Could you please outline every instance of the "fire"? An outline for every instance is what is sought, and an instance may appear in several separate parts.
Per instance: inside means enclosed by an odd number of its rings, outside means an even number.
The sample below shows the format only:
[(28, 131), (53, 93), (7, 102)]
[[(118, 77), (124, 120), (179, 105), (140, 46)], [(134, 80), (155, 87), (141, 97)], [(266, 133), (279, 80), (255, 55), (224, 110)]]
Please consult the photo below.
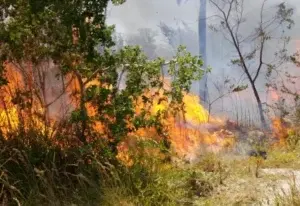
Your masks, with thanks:
[[(75, 73), (60, 78), (67, 81), (62, 83), (62, 92), (58, 92), (53, 86), (59, 83), (49, 76), (56, 70), (54, 63), (45, 61), (38, 65), (32, 65), (31, 62), (25, 62), (21, 65), (17, 65), (10, 63), (6, 65), (6, 76), (9, 82), (7, 86), (2, 87), (0, 93), (2, 100), (0, 110), (0, 129), (5, 135), (17, 130), (19, 126), (23, 126), (25, 130), (33, 127), (38, 130), (44, 132), (54, 129), (54, 124), (62, 118), (60, 110), (56, 106), (51, 110), (52, 104), (57, 104), (58, 100), (71, 105), (70, 108), (64, 108), (63, 111), (69, 114), (73, 110), (81, 107), (80, 103), (81, 95), (86, 87), (93, 85), (99, 86), (101, 82), (92, 81), (82, 87), (82, 79)], [(174, 115), (172, 106), (169, 99), (165, 96), (163, 90), (156, 91), (145, 91), (144, 95), (137, 100), (135, 107), (135, 112), (137, 116), (144, 110), (149, 112), (148, 117), (162, 114), (162, 125), (164, 129), (164, 134), (158, 133), (154, 127), (143, 128), (129, 133), (127, 139), (120, 144), (120, 157), (122, 160), (122, 154), (125, 162), (131, 162), (126, 148), (135, 144), (137, 138), (159, 140), (166, 137), (172, 144), (173, 150), (180, 155), (185, 155), (198, 150), (201, 145), (213, 146), (214, 149), (219, 149), (233, 144), (233, 136), (226, 134), (226, 130), (220, 130), (213, 132), (209, 131), (205, 126), (208, 122), (221, 128), (223, 124), (222, 120), (215, 118), (210, 118), (208, 112), (202, 106), (198, 97), (191, 94), (184, 94), (183, 103), (181, 107), (182, 111)], [(94, 129), (105, 137), (106, 131), (105, 125), (100, 122), (95, 121)], [(90, 103), (86, 103), (85, 106), (90, 117), (96, 116), (97, 112), (96, 108)], [(78, 28), (73, 27), (73, 43), (77, 45), (78, 39)], [(75, 58), (71, 65), (74, 66), (81, 60)], [(153, 100), (151, 103), (144, 101), (143, 96)], [(54, 95), (48, 95), (50, 89)], [(55, 115), (50, 112), (53, 110)], [(109, 88), (111, 85), (105, 85)]]
[(1, 97), (0, 106), (0, 125), (2, 133), (5, 135), (9, 132), (13, 132), (22, 124), (25, 130), (31, 126), (29, 125), (34, 125), (36, 129), (45, 132), (45, 126), (40, 119), (43, 115), (43, 111), (44, 112), (38, 99), (34, 97), (35, 88), (33, 82), (34, 77), (32, 73), (32, 68), (30, 64), (24, 64), (23, 72), (15, 66), (11, 64), (6, 64), (6, 77), (9, 83), (5, 86), (0, 89)]
[[(130, 154), (131, 148), (138, 148), (136, 145), (139, 140), (153, 140), (157, 142), (167, 139), (171, 144), (171, 149), (180, 156), (185, 156), (191, 159), (204, 150), (216, 152), (232, 147), (235, 143), (235, 138), (233, 134), (227, 130), (224, 120), (215, 117), (211, 117), (208, 111), (202, 106), (199, 98), (195, 95), (187, 93), (183, 94), (183, 103), (180, 108), (181, 110), (174, 115), (174, 108), (170, 100), (165, 94), (169, 87), (161, 89), (154, 89), (145, 91), (135, 102), (135, 115), (137, 116), (146, 110), (146, 118), (151, 118), (160, 114), (163, 131), (159, 132), (154, 126), (135, 130), (133, 125), (129, 125), (132, 130), (124, 141), (120, 143), (118, 158), (129, 165), (133, 165), (133, 160)], [(48, 123), (45, 122), (45, 115), (47, 115), (47, 109), (44, 104), (48, 101), (52, 102), (41, 94), (35, 81), (35, 76), (31, 64), (24, 64), (24, 72), (11, 64), (6, 64), (6, 77), (9, 83), (0, 89), (0, 130), (6, 137), (10, 133), (18, 130), (20, 125), (24, 126), (25, 130), (33, 126), (44, 133), (51, 131), (54, 135), (54, 126), (55, 122), (60, 120), (48, 115)], [(71, 105), (69, 112), (80, 107), (80, 83), (75, 74), (70, 74), (65, 77), (64, 95), (58, 94), (51, 99), (57, 99), (65, 98), (67, 104)], [(273, 134), (279, 141), (279, 145), (285, 145), (288, 137), (294, 130), (291, 126), (286, 125), (285, 121), (279, 118), (274, 118), (272, 122), (273, 128)], [(99, 121), (95, 121), (93, 128), (96, 131), (103, 137), (107, 137), (106, 126)], [(85, 106), (87, 110), (89, 117), (93, 118), (97, 113), (96, 107), (91, 103), (86, 103)], [(86, 83), (85, 88), (93, 85), (104, 87), (97, 80)], [(271, 91), (272, 100), (278, 100), (279, 96), (275, 91)], [(158, 155), (157, 151), (152, 148), (142, 152)], [(45, 99), (40, 99), (39, 95)], [(66, 127), (62, 130), (68, 130)], [(111, 87), (106, 85), (108, 89)]]
[[(220, 128), (224, 127), (224, 122), (220, 119), (212, 117), (213, 118), (209, 118), (209, 113), (200, 103), (199, 98), (195, 95), (185, 93), (183, 100), (183, 108), (184, 112), (180, 112), (175, 116), (172, 115), (172, 109), (167, 98), (165, 98), (162, 90), (158, 91), (158, 92), (150, 91), (144, 94), (148, 97), (152, 97), (153, 101), (151, 105), (144, 104), (141, 97), (138, 102), (136, 112), (137, 114), (141, 112), (143, 108), (150, 108), (151, 114), (155, 116), (158, 112), (166, 114), (165, 115), (162, 121), (163, 126), (166, 130), (166, 135), (171, 143), (172, 149), (180, 156), (184, 156), (188, 157), (200, 152), (201, 149), (205, 148), (211, 151), (217, 152), (223, 149), (233, 146), (234, 142), (234, 135), (226, 130)], [(147, 138), (151, 138), (156, 140), (160, 140), (165, 137), (160, 136), (153, 127), (140, 129), (130, 134), (131, 138), (134, 137)], [(220, 129), (214, 132), (211, 131), (205, 126), (212, 125)], [(124, 160), (124, 161), (129, 158), (127, 153), (125, 151), (123, 158), (120, 153), (120, 158)], [(128, 146), (122, 145), (122, 149), (128, 150)], [(127, 144), (133, 144), (127, 141)]]
[(10, 129), (16, 129), (18, 126), (19, 121), (18, 120), (18, 116), (16, 108), (11, 108), (13, 109), (1, 110), (0, 113), (0, 129), (4, 135), (5, 137), (10, 131)]
[(273, 130), (273, 136), (279, 141), (278, 144), (282, 146), (286, 145), (288, 137), (293, 133), (294, 133), (296, 128), (294, 128), (290, 125), (289, 125), (281, 118), (275, 118), (272, 120)]
[[(154, 127), (139, 129), (128, 134), (127, 140), (120, 144), (120, 152), (119, 157), (125, 161), (130, 162), (127, 150), (130, 145), (134, 145), (137, 139), (152, 139), (156, 141), (167, 137), (171, 143), (172, 149), (178, 154), (183, 156), (188, 154), (197, 152), (200, 148), (204, 146), (212, 150), (217, 151), (230, 146), (234, 145), (234, 137), (225, 130), (221, 129), (224, 125), (224, 121), (218, 118), (210, 117), (208, 112), (200, 103), (200, 99), (195, 95), (185, 93), (183, 99), (182, 111), (175, 115), (172, 113), (173, 109), (169, 100), (164, 93), (165, 89), (157, 90), (153, 89), (147, 91), (136, 101), (135, 112), (137, 116), (144, 110), (149, 112), (148, 117), (154, 116), (162, 113), (162, 123), (164, 130), (164, 134), (158, 133)], [(46, 129), (52, 129), (56, 119), (48, 116), (49, 122), (46, 126), (43, 117), (47, 110), (35, 92), (39, 91), (35, 82), (35, 76), (31, 64), (25, 66), (26, 71), (20, 72), (14, 65), (7, 65), (7, 71), (6, 76), (9, 82), (9, 84), (1, 89), (2, 100), (0, 110), (0, 129), (5, 134), (17, 130), (20, 124), (24, 124), (27, 129), (32, 125), (41, 131), (46, 132)], [(65, 94), (61, 97), (58, 93), (58, 99), (63, 98), (71, 105), (71, 109), (79, 108), (80, 96), (80, 86), (79, 81), (74, 74), (68, 74), (65, 79)], [(19, 103), (24, 103), (32, 101), (29, 108), (23, 108), (18, 104), (14, 104), (14, 98), (21, 92), (29, 92), (33, 96), (25, 97), (29, 99), (21, 99)], [(95, 121), (94, 129), (105, 137), (105, 126), (99, 122)], [(90, 103), (85, 103), (90, 118), (97, 114), (96, 108)], [(214, 125), (220, 129), (214, 132), (208, 130), (207, 125)], [(97, 81), (92, 81), (85, 85), (86, 88), (93, 85), (99, 86), (101, 84)], [(153, 101), (144, 101), (145, 97)], [(55, 95), (52, 99), (56, 99)], [(45, 103), (47, 99), (45, 96)]]

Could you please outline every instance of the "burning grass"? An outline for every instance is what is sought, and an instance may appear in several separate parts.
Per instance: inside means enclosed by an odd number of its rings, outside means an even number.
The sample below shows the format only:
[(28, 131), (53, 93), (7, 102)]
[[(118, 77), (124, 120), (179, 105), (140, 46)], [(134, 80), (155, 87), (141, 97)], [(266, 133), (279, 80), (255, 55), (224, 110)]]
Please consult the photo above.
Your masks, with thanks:
[(262, 163), (258, 169), (260, 174), (258, 179), (255, 175), (258, 157), (247, 158), (227, 152), (223, 153), (202, 153), (197, 164), (190, 164), (183, 161), (181, 168), (167, 159), (168, 155), (174, 160), (175, 154), (163, 153), (161, 149), (162, 145), (154, 141), (146, 140), (137, 140), (137, 151), (131, 148), (129, 154), (133, 161), (129, 166), (121, 165), (115, 157), (107, 152), (105, 140), (90, 145), (66, 148), (58, 147), (41, 134), (33, 131), (25, 136), (17, 136), (13, 138), (1, 140), (0, 163), (2, 191), (0, 195), (2, 203), (13, 202), (18, 202), (22, 205), (68, 205), (72, 204), (81, 205), (190, 205), (223, 205), (246, 204), (258, 202), (263, 198), (265, 186), (270, 185), (282, 177), (266, 175), (259, 171), (263, 168), (273, 168), (284, 165), (286, 166), (300, 163), (296, 151), (290, 152), (293, 157), (281, 152), (283, 160), (278, 159), (279, 151), (269, 152), (267, 160), (260, 159)]
[[(183, 169), (177, 168), (152, 153), (143, 152), (134, 155), (135, 159), (134, 164), (126, 167), (118, 163), (117, 159), (105, 153), (105, 148), (101, 142), (84, 147), (76, 147), (65, 149), (58, 147), (50, 141), (44, 139), (37, 133), (31, 133), (30, 136), (15, 137), (14, 139), (1, 139), (0, 162), (1, 166), (0, 170), (1, 174), (1, 191), (0, 195), (1, 203), (5, 205), (15, 202), (21, 205), (100, 205), (184, 205), (191, 202), (191, 196), (208, 196), (213, 189), (213, 184), (211, 181), (212, 174), (206, 174), (202, 169), (198, 168)], [(156, 146), (143, 141), (144, 147), (152, 148)], [(30, 147), (24, 144), (24, 140), (29, 143)]]
[[(193, 95), (185, 93), (180, 110), (176, 110), (169, 99), (164, 95), (165, 90), (154, 90), (147, 91), (137, 99), (134, 106), (135, 118), (144, 113), (145, 119), (150, 122), (155, 118), (160, 118), (161, 125), (150, 124), (146, 127), (135, 129), (133, 121), (128, 123), (130, 130), (118, 145), (118, 151), (117, 155), (111, 152), (108, 129), (104, 122), (96, 119), (97, 111), (92, 102), (86, 103), (87, 112), (89, 117), (93, 122), (87, 133), (87, 143), (83, 144), (77, 139), (75, 126), (67, 120), (59, 122), (45, 116), (47, 110), (41, 102), (36, 94), (27, 96), (21, 91), (31, 85), (22, 85), (23, 80), (17, 75), (10, 77), (10, 84), (2, 88), (5, 95), (2, 99), (0, 111), (0, 127), (2, 138), (0, 144), (0, 176), (1, 190), (0, 195), (1, 203), (6, 204), (12, 202), (23, 205), (68, 205), (72, 204), (81, 205), (105, 205), (191, 205), (195, 203), (210, 205), (250, 204), (259, 200), (254, 195), (263, 194), (263, 188), (255, 189), (261, 183), (258, 177), (263, 178), (263, 187), (272, 180), (267, 177), (261, 176), (260, 169), (268, 167), (281, 167), (300, 168), (298, 147), (299, 137), (297, 127), (286, 125), (280, 119), (275, 119), (273, 123), (273, 136), (279, 140), (276, 144), (264, 146), (268, 154), (267, 161), (257, 157), (249, 158), (233, 152), (242, 139), (238, 135), (243, 133), (229, 122), (210, 116), (202, 106), (199, 99)], [(66, 90), (73, 108), (80, 107), (78, 93), (78, 83), (74, 82)], [(267, 136), (262, 132), (251, 133), (247, 131), (247, 137), (255, 142), (252, 146), (261, 146), (260, 136)], [(19, 92), (24, 95), (16, 102)], [(99, 85), (98, 81), (89, 83)], [(248, 187), (248, 182), (254, 183)]]
[[(7, 71), (9, 84), (1, 88), (3, 98), (1, 103), (0, 116), (1, 135), (0, 178), (2, 189), (0, 195), (1, 203), (6, 204), (13, 202), (23, 205), (96, 205), (100, 203), (107, 205), (131, 204), (136, 205), (178, 205), (190, 204), (194, 197), (200, 197), (209, 196), (214, 189), (215, 185), (214, 181), (223, 182), (220, 166), (214, 171), (206, 171), (200, 168), (185, 169), (174, 166), (171, 160), (176, 157), (182, 158), (190, 154), (196, 157), (203, 147), (207, 150), (217, 150), (234, 145), (234, 136), (223, 129), (224, 122), (218, 119), (210, 118), (210, 124), (206, 125), (208, 118), (208, 113), (201, 105), (198, 98), (190, 94), (184, 94), (183, 103), (176, 113), (173, 104), (162, 91), (147, 91), (134, 103), (135, 117), (143, 114), (145, 119), (139, 123), (152, 122), (153, 118), (160, 118), (160, 130), (153, 124), (139, 129), (135, 129), (136, 122), (129, 122), (129, 132), (118, 145), (118, 154), (113, 153), (110, 148), (111, 138), (105, 121), (99, 121), (95, 115), (99, 112), (92, 102), (85, 103), (90, 127), (86, 130), (87, 142), (80, 142), (76, 135), (78, 125), (64, 119), (57, 119), (50, 115), (49, 98), (39, 89), (30, 65), (26, 65), (23, 73), (16, 72), (10, 64)], [(70, 82), (65, 89), (73, 109), (80, 108), (80, 96), (78, 96), (78, 83), (70, 77)], [(89, 82), (99, 86), (98, 82)], [(218, 178), (213, 178), (215, 174), (219, 174)], [(213, 131), (208, 127), (214, 125)], [(186, 157), (190, 161), (192, 157)]]

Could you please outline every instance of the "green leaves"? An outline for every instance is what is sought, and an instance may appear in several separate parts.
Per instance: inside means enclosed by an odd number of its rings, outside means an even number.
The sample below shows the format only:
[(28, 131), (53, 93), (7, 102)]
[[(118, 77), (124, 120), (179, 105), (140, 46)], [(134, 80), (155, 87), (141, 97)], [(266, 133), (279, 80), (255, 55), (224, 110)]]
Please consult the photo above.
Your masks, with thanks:
[(77, 123), (88, 120), (88, 116), (86, 111), (85, 110), (83, 111), (79, 109), (75, 109), (77, 110), (72, 111), (71, 116), (71, 120), (70, 118), (71, 123)]
[(231, 63), (234, 65), (239, 65), (240, 67), (241, 63), (241, 60), (239, 59), (234, 59), (230, 61), (232, 62)]
[(275, 68), (275, 66), (271, 64), (268, 64), (267, 67), (267, 71), (266, 75), (267, 77), (271, 77), (272, 73)]
[(248, 85), (238, 85), (240, 86), (236, 86), (235, 89), (234, 87), (232, 91), (235, 92), (240, 92), (247, 89), (248, 87)]
[[(136, 130), (142, 128), (154, 127), (162, 132), (161, 123), (161, 114), (152, 115), (146, 106), (139, 114), (135, 113), (136, 106), (136, 102), (141, 96), (143, 104), (151, 105), (155, 96), (151, 97), (144, 95), (146, 91), (152, 91), (165, 90), (164, 94), (169, 97), (174, 105), (182, 103), (183, 93), (189, 91), (192, 81), (200, 79), (205, 71), (201, 69), (203, 62), (199, 57), (191, 55), (184, 47), (180, 47), (176, 56), (170, 62), (166, 62), (163, 58), (158, 58), (150, 61), (141, 50), (140, 47), (127, 46), (116, 52), (112, 52), (107, 49), (102, 57), (102, 64), (109, 64), (109, 69), (100, 76), (100, 82), (106, 85), (110, 85), (110, 89), (99, 86), (93, 86), (86, 89), (86, 100), (92, 102), (98, 109), (98, 119), (108, 127), (109, 136), (112, 137), (115, 145), (125, 137), (131, 129)], [(164, 83), (161, 74), (163, 67), (168, 67), (169, 75), (173, 78), (170, 91), (163, 88)], [(121, 91), (119, 87), (122, 81), (125, 85)], [(131, 128), (130, 125), (134, 126)]]
[(169, 74), (173, 77), (172, 86), (172, 96), (174, 101), (177, 102), (181, 102), (183, 97), (182, 91), (183, 92), (189, 92), (191, 85), (194, 80), (199, 80), (203, 76), (204, 72), (208, 72), (200, 68), (203, 66), (203, 62), (200, 58), (196, 56), (192, 56), (191, 53), (187, 52), (186, 48), (184, 46), (180, 46), (174, 59), (170, 61), (169, 70), (168, 69)]
[[(127, 46), (116, 52), (111, 51), (112, 41), (112, 34), (115, 26), (105, 26), (105, 10), (109, 0), (81, 0), (73, 1), (65, 0), (59, 1), (47, 0), (43, 1), (39, 0), (11, 0), (9, 4), (1, 2), (0, 7), (6, 12), (11, 4), (14, 9), (9, 12), (10, 20), (5, 22), (0, 18), (0, 52), (1, 66), (4, 62), (13, 60), (16, 65), (21, 65), (25, 62), (29, 62), (35, 72), (35, 77), (44, 72), (40, 67), (46, 61), (52, 60), (63, 75), (72, 74), (78, 82), (78, 106), (70, 115), (71, 124), (76, 126), (76, 132), (80, 140), (87, 144), (86, 139), (96, 122), (105, 128), (102, 132), (110, 141), (114, 147), (133, 130), (141, 128), (154, 127), (163, 132), (161, 122), (163, 114), (159, 112), (153, 116), (150, 109), (154, 102), (153, 98), (158, 97), (158, 91), (163, 91), (166, 101), (175, 105), (182, 103), (183, 93), (189, 92), (192, 82), (200, 79), (205, 72), (209, 72), (210, 68), (206, 70), (201, 69), (203, 62), (200, 57), (191, 55), (184, 46), (179, 47), (177, 53), (169, 63), (164, 58), (149, 59), (142, 51), (140, 47)], [(162, 76), (162, 69), (167, 69), (172, 80), (170, 89), (164, 88), (164, 82)], [(136, 113), (137, 101), (143, 96), (143, 103), (147, 105), (141, 112)], [(97, 111), (92, 118), (88, 116), (87, 106), (92, 106)], [(5, 84), (5, 79), (1, 79), (3, 71), (0, 67), (0, 85)], [(115, 4), (120, 4), (126, 2), (123, 0), (111, 0)], [(143, 95), (149, 91), (156, 94), (151, 96)], [(97, 50), (101, 46), (101, 53)], [(15, 101), (19, 104), (20, 98)], [(39, 88), (35, 88), (40, 94)]]
[[(112, 45), (111, 36), (114, 27), (106, 27), (104, 12), (109, 0), (100, 1), (96, 0), (84, 1), (66, 1), (68, 0), (57, 1), (45, 0), (47, 1), (33, 0), (28, 1), (20, 0), (16, 0), (6, 4), (1, 2), (0, 8), (8, 12), (10, 6), (13, 8), (9, 13), (10, 20), (5, 22), (5, 20), (0, 21), (1, 28), (6, 28), (0, 32), (0, 39), (5, 40), (7, 53), (14, 57), (19, 57), (17, 59), (41, 61), (46, 58), (58, 58), (72, 50), (79, 53), (83, 56), (85, 56), (85, 60), (89, 60), (91, 56), (95, 56), (96, 52), (94, 48), (99, 44), (106, 45)], [(73, 42), (72, 28), (78, 28), (78, 44), (74, 47)], [(93, 15), (93, 22), (86, 23), (87, 12)]]
[(280, 3), (277, 7), (278, 7), (278, 10), (276, 14), (276, 18), (279, 22), (279, 23), (283, 25), (285, 24), (288, 29), (292, 29), (291, 28), (295, 23), (293, 19), (292, 18), (294, 12), (293, 8), (287, 8), (285, 2), (282, 2), (284, 3)]
[(122, 4), (126, 2), (126, 0), (112, 0), (113, 4), (117, 5)]

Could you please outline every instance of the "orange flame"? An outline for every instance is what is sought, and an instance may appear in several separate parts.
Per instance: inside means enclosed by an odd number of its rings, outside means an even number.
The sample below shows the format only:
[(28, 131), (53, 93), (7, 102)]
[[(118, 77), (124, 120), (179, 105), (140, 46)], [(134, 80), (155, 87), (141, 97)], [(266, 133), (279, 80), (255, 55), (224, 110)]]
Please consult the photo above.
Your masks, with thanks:
[[(180, 155), (186, 155), (198, 151), (200, 147), (204, 145), (215, 151), (228, 147), (234, 143), (234, 137), (225, 130), (221, 130), (224, 123), (221, 119), (210, 117), (208, 111), (201, 105), (198, 97), (191, 94), (184, 94), (182, 112), (174, 116), (172, 113), (173, 110), (168, 99), (164, 94), (164, 90), (154, 91), (145, 91), (144, 95), (153, 100), (151, 103), (144, 102), (142, 96), (137, 100), (135, 108), (137, 116), (144, 110), (149, 111), (149, 116), (164, 113), (162, 120), (162, 124), (165, 131), (164, 135), (158, 133), (154, 127), (139, 129), (128, 134), (128, 139), (131, 140), (137, 139), (134, 137), (143, 138), (150, 138), (156, 140), (160, 140), (167, 137), (171, 143), (173, 150)], [(9, 84), (1, 88), (0, 115), (0, 130), (4, 133), (11, 132), (17, 129), (20, 123), (25, 124), (28, 128), (33, 125), (38, 129), (45, 132), (45, 124), (41, 118), (44, 114), (46, 110), (42, 102), (34, 92), (41, 92), (35, 83), (35, 75), (31, 64), (26, 64), (25, 71), (21, 71), (12, 64), (6, 66), (6, 74)], [(78, 79), (72, 74), (68, 74), (65, 79), (66, 81), (64, 90), (67, 103), (71, 105), (71, 109), (79, 108), (80, 98), (80, 85)], [(29, 110), (21, 108), (19, 104), (14, 104), (13, 98), (20, 92), (30, 91), (33, 95), (31, 99), (31, 106)], [(134, 141), (126, 141), (120, 144), (120, 150), (125, 151), (118, 156), (126, 162), (131, 162), (126, 151), (130, 145), (134, 145)], [(105, 126), (99, 122), (95, 121), (94, 129), (105, 137)], [(97, 114), (96, 108), (90, 103), (86, 103), (88, 114), (91, 118)], [(209, 118), (209, 125), (214, 125), (220, 129), (214, 132), (209, 131), (206, 127)], [(100, 85), (99, 81), (92, 81), (84, 86)], [(53, 127), (55, 119), (50, 119), (50, 124), (48, 129)], [(59, 94), (51, 99), (62, 98)], [(22, 119), (25, 122), (20, 122)]]
[(8, 85), (1, 87), (0, 92), (0, 105), (0, 128), (3, 133), (6, 134), (15, 130), (16, 130), (21, 122), (25, 129), (31, 125), (35, 125), (35, 128), (41, 131), (45, 130), (45, 126), (39, 118), (43, 117), (43, 112), (41, 104), (38, 99), (33, 97), (35, 91), (33, 80), (34, 76), (32, 72), (32, 68), (30, 64), (26, 64), (22, 65), (22, 70), (17, 68), (12, 64), (6, 64), (6, 72), (5, 76), (9, 82)]
[(289, 125), (281, 118), (275, 118), (272, 120), (273, 130), (273, 135), (278, 141), (279, 139), (278, 145), (280, 146), (284, 146), (288, 143), (287, 142), (288, 137), (294, 133), (296, 128), (292, 127), (294, 126)]
[[(167, 112), (167, 115), (163, 118), (162, 123), (165, 129), (173, 150), (180, 156), (190, 156), (198, 152), (203, 146), (212, 151), (217, 152), (234, 144), (234, 135), (226, 130), (221, 129), (224, 124), (223, 120), (214, 117), (210, 118), (207, 110), (201, 105), (198, 97), (191, 94), (184, 94), (183, 103), (184, 112), (180, 113), (175, 116), (172, 115), (170, 111), (172, 110), (168, 101), (165, 97), (162, 90), (158, 92), (150, 91), (144, 94), (148, 97), (152, 97), (153, 101), (151, 106), (144, 104), (141, 97), (137, 103), (136, 114), (140, 113), (143, 108), (150, 108), (151, 114), (154, 115), (160, 112)], [(163, 138), (156, 132), (155, 128), (152, 127), (140, 129), (130, 134), (131, 137), (149, 138), (159, 140)], [(129, 161), (128, 153), (124, 151), (123, 155), (119, 153), (119, 157), (125, 161), (132, 163), (132, 160)], [(215, 132), (209, 131), (206, 127), (208, 124), (213, 125), (219, 129)], [(127, 152), (129, 148), (122, 144), (122, 149)], [(208, 123), (208, 118), (211, 121)]]

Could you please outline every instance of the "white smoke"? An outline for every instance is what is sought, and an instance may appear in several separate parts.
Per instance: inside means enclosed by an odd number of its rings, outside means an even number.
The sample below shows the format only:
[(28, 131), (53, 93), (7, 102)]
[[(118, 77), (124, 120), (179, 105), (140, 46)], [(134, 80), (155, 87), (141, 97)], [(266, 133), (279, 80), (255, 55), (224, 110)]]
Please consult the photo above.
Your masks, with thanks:
[[(185, 22), (191, 30), (189, 35), (187, 34), (175, 37), (178, 44), (182, 44), (187, 45), (189, 50), (195, 54), (198, 49), (198, 41), (197, 32), (198, 28), (199, 1), (190, 0), (178, 6), (176, 0), (154, 0), (150, 1), (146, 0), (127, 0), (126, 3), (120, 6), (114, 6), (110, 5), (107, 23), (116, 25), (116, 30), (126, 36), (134, 34), (138, 34), (139, 29), (148, 28), (158, 33), (156, 40), (157, 48), (163, 47), (166, 48), (162, 40), (165, 40), (158, 26), (162, 22), (179, 32), (183, 29), (180, 22)], [(208, 28), (207, 43), (207, 64), (213, 68), (212, 73), (209, 77), (211, 82), (216, 81), (221, 85), (224, 78), (228, 76), (236, 81), (244, 79), (240, 68), (234, 68), (229, 64), (231, 59), (236, 53), (234, 49), (230, 43), (224, 39), (223, 34), (211, 32)], [(255, 101), (250, 88), (244, 91), (218, 101), (213, 106), (213, 112), (220, 114), (222, 113), (236, 120), (241, 120), (246, 117), (249, 118), (249, 124), (259, 122), (259, 117)], [(242, 30), (245, 35), (252, 31), (257, 26), (259, 19), (259, 13), (263, 0), (245, 1), (245, 17), (247, 21)], [(290, 7), (292, 6), (295, 10), (294, 17), (296, 24), (293, 30), (289, 31), (288, 34), (292, 39), (290, 46), (288, 48), (290, 53), (296, 52), (295, 42), (298, 38), (298, 32), (300, 28), (297, 24), (297, 20), (300, 20), (300, 13), (296, 8), (300, 5), (300, 1), (296, 0), (285, 0), (286, 4)], [(263, 101), (267, 100), (269, 94), (266, 92), (264, 75), (256, 83)], [(272, 8), (267, 10), (265, 15), (271, 15), (274, 10), (274, 5), (281, 3), (283, 0), (271, 0), (267, 2), (266, 8)], [(268, 50), (266, 58), (271, 58), (277, 46), (276, 42), (271, 42), (268, 46)], [(212, 101), (221, 94), (210, 83), (210, 97)], [(213, 16), (215, 12), (212, 7), (208, 7), (208, 24), (215, 24)], [(156, 50), (157, 54), (169, 57), (172, 49), (173, 48), (169, 47), (170, 52), (163, 50)], [(192, 90), (196, 94), (200, 93), (198, 84), (194, 84)], [(297, 74), (296, 70), (291, 68), (293, 65), (285, 65), (293, 74)], [(241, 82), (247, 83), (246, 80)]]

